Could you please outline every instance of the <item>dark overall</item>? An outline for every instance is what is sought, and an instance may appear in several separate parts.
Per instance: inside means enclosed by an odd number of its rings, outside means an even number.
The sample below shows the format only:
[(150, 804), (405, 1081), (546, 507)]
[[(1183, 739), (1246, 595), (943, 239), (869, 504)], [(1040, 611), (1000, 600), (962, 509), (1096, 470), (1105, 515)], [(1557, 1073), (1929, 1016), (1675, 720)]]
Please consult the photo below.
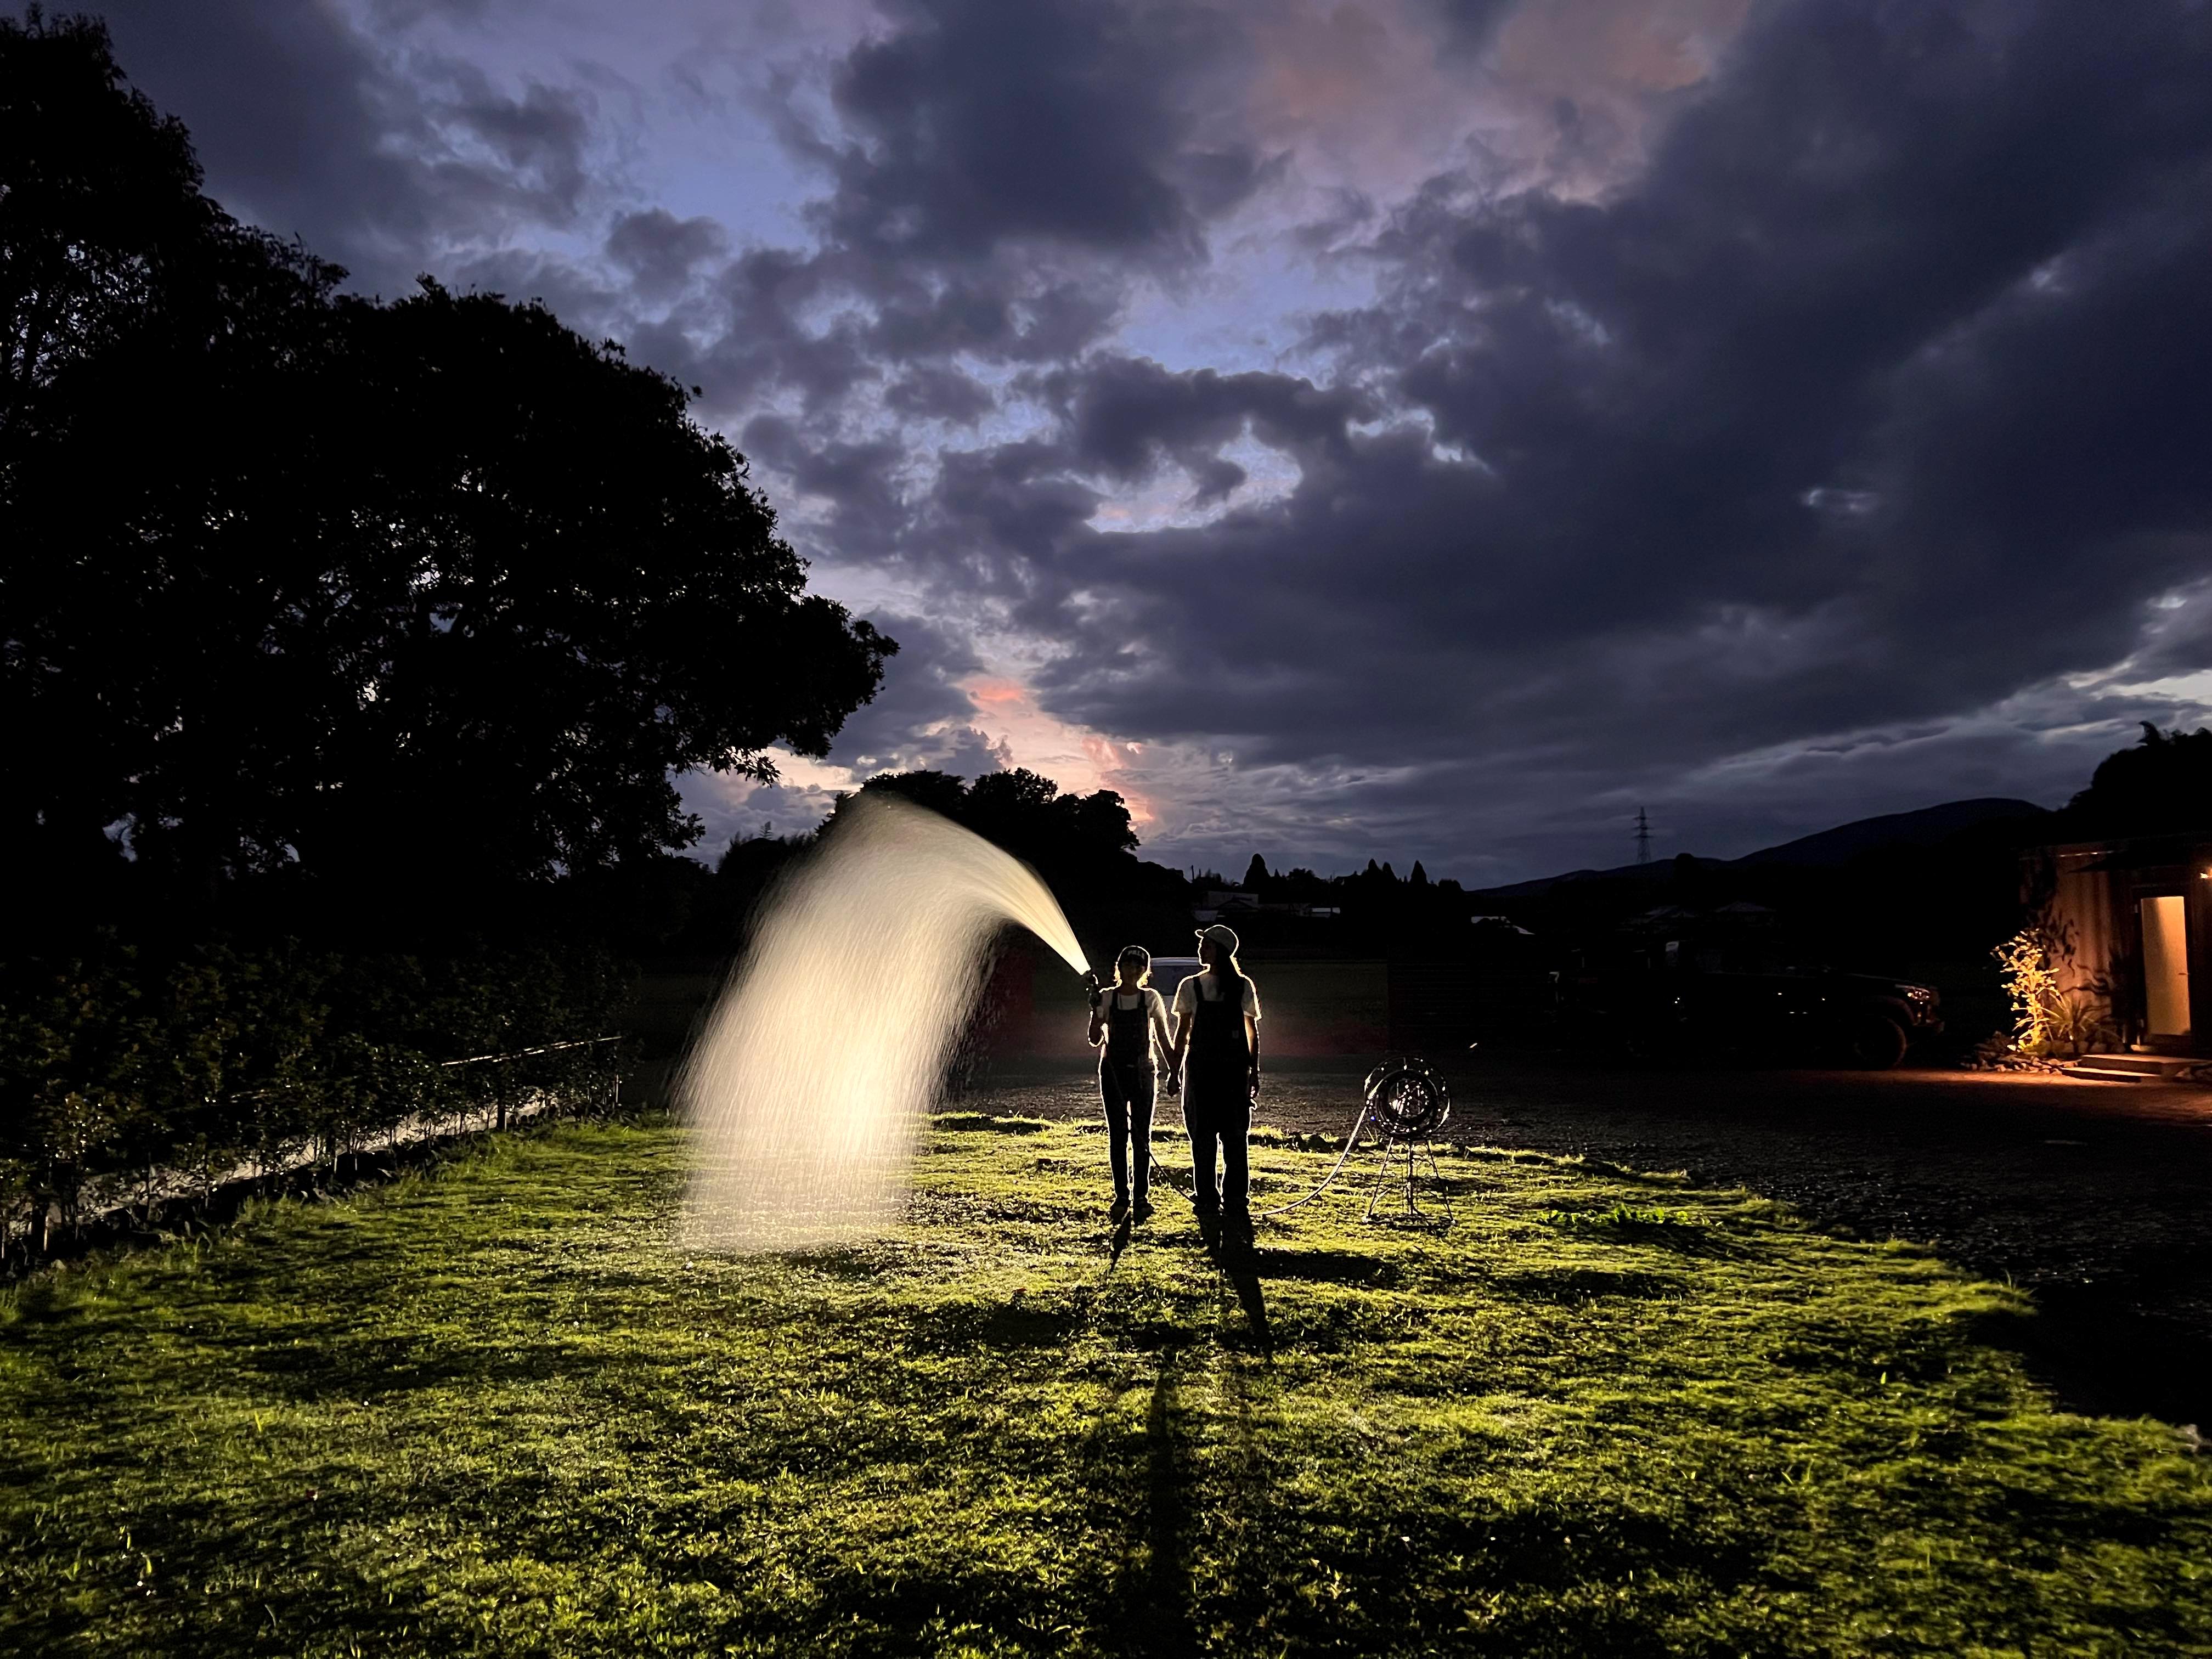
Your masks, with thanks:
[[(1249, 1214), (1249, 1148), (1251, 1057), (1244, 1023), (1243, 987), (1241, 981), (1229, 982), (1218, 1000), (1207, 1000), (1203, 977), (1193, 988), (1193, 1028), (1184, 1073), (1183, 1115), (1193, 1148), (1195, 1202), (1202, 1218), (1224, 1211), (1233, 1218)], [(1215, 1167), (1217, 1142), (1219, 1149), (1222, 1176), (1217, 1189)]]
[(1119, 1007), (1119, 994), (1109, 989), (1104, 1006), (1106, 1042), (1100, 1060), (1099, 1084), (1109, 1133), (1109, 1158), (1116, 1198), (1124, 1201), (1130, 1197), (1130, 1162), (1133, 1149), (1135, 1199), (1140, 1203), (1147, 1200), (1150, 1174), (1150, 1138), (1157, 1079), (1152, 1054), (1151, 997), (1139, 992), (1134, 1009)]

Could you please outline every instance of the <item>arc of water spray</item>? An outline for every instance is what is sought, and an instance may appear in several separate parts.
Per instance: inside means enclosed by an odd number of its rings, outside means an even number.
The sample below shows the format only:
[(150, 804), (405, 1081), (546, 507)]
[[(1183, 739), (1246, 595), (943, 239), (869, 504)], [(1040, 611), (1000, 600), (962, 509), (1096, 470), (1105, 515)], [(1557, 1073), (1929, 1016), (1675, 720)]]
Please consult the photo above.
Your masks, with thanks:
[(721, 998), (678, 1083), (678, 1106), (693, 1133), (696, 1164), (686, 1211), (687, 1243), (694, 1248), (744, 1251), (788, 1249), (880, 1235), (902, 1216), (918, 1129), (984, 985), (981, 967), (993, 935), (1010, 921), (1030, 929), (1079, 973), (1088, 963), (1051, 891), (1028, 866), (941, 816), (893, 797), (866, 793), (848, 805), (817, 852), (779, 889), (760, 923), (750, 953)]

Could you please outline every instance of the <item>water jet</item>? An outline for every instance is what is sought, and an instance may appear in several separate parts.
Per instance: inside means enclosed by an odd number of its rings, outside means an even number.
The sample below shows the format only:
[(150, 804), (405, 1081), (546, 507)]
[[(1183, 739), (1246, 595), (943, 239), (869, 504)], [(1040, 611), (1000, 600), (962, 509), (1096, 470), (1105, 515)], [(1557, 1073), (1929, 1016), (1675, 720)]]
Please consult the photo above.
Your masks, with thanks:
[(816, 852), (770, 896), (749, 951), (715, 1007), (678, 1083), (678, 1110), (692, 1132), (695, 1163), (684, 1224), (687, 1248), (733, 1251), (783, 1250), (878, 1237), (902, 1218), (921, 1121), (937, 1098), (947, 1061), (984, 988), (973, 965), (1007, 925), (1027, 927), (1079, 974), (1089, 965), (1057, 902), (1033, 870), (997, 847), (935, 813), (892, 796), (866, 793), (848, 803)]

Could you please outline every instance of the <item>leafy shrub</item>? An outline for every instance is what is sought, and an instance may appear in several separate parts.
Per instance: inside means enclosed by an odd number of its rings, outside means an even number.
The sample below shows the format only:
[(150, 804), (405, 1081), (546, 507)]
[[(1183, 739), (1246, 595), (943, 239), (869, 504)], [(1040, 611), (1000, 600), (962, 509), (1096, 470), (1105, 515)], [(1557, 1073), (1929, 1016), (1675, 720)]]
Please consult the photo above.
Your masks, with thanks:
[(496, 1114), (540, 1091), (576, 1094), (608, 1060), (594, 1048), (557, 1049), (495, 1066), (484, 1060), (607, 1033), (629, 988), (612, 961), (594, 949), (483, 951), (441, 959), (328, 954), (288, 941), (255, 948), (215, 941), (165, 960), (105, 936), (81, 956), (0, 961), (0, 1216), (58, 1216), (66, 1228), (79, 1222), (88, 1182), (135, 1172), (184, 1171), (206, 1189), (242, 1164), (269, 1171), (310, 1151), (319, 1162), (394, 1131), (411, 1119), (480, 1108)]
[(2028, 927), (1993, 949), (2014, 1013), (2013, 1048), (2029, 1056), (2080, 1055), (2094, 1047), (2109, 1034), (2105, 1001), (2091, 987), (2065, 987), (2057, 966), (2060, 957), (2069, 954), (2065, 942), (2045, 925)]

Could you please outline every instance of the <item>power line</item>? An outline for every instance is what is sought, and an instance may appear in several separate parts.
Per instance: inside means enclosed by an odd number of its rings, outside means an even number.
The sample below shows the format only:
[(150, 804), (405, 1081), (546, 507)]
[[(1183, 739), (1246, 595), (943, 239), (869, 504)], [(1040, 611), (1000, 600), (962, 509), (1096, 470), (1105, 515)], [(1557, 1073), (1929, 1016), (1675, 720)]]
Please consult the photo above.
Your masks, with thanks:
[(1633, 834), (1638, 850), (1636, 861), (1639, 864), (1650, 863), (1651, 832), (1645, 810), (1639, 806)]

